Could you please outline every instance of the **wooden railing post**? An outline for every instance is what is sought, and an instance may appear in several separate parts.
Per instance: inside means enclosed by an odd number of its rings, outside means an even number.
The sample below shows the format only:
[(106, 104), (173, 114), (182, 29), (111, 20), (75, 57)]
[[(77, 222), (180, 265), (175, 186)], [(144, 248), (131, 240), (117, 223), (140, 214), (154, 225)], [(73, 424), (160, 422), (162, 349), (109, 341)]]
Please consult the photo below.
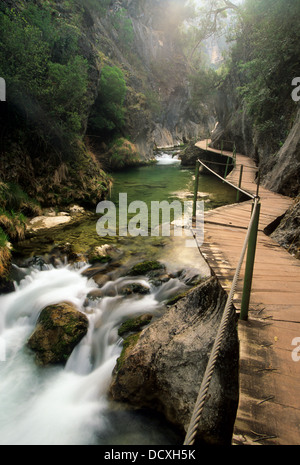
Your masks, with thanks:
[(197, 203), (198, 195), (199, 184), (200, 166), (200, 162), (198, 161), (196, 162), (195, 181), (194, 192), (193, 211), (193, 218), (197, 217), (196, 216)]
[(242, 299), (240, 317), (241, 320), (247, 321), (248, 319), (249, 308), (253, 276), (255, 259), (259, 222), (261, 205), (258, 201), (257, 207), (255, 213), (254, 221), (252, 226), (248, 244), (248, 248), (246, 266), (245, 270), (244, 285)]

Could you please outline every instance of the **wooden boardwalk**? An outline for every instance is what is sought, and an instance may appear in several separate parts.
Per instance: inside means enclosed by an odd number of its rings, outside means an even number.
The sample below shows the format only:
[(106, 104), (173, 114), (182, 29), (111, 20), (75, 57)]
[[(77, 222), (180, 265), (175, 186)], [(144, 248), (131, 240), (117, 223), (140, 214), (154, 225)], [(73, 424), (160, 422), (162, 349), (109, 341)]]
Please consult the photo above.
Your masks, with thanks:
[[(300, 445), (300, 361), (296, 361), (300, 354), (300, 261), (296, 259), (264, 233), (264, 229), (277, 218), (284, 214), (294, 200), (269, 191), (261, 187), (259, 193), (261, 200), (261, 213), (250, 307), (249, 320), (245, 322), (239, 321), (238, 327), (240, 346), (240, 399), (232, 444), (293, 445)], [(229, 291), (242, 250), (251, 213), (252, 200), (224, 207), (205, 213), (205, 238), (200, 250), (226, 290)], [(255, 181), (257, 170), (253, 160), (237, 153), (237, 166), (226, 179), (238, 186), (240, 164), (244, 164), (244, 171), (242, 188), (256, 195), (257, 186)], [(235, 309), (240, 310), (244, 270), (244, 264), (234, 299)], [(206, 150), (206, 140), (195, 145)], [(232, 155), (229, 151), (222, 154)]]

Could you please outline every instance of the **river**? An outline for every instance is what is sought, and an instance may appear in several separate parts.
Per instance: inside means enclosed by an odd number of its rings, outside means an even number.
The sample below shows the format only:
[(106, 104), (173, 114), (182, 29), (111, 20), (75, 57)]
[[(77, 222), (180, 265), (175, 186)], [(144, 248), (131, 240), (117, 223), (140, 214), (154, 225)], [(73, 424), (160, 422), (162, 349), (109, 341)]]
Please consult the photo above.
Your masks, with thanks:
[[(123, 297), (118, 290), (132, 281), (127, 277), (117, 275), (102, 286), (104, 296), (100, 299), (89, 299), (90, 292), (99, 286), (85, 273), (90, 266), (85, 263), (70, 264), (62, 262), (53, 266), (46, 263), (41, 267), (20, 268), (20, 260), (16, 270), (24, 275), (15, 284), (15, 292), (0, 297), (0, 445), (170, 445), (182, 444), (183, 437), (159, 416), (146, 411), (135, 412), (110, 400), (107, 394), (113, 369), (122, 349), (122, 340), (118, 335), (118, 327), (129, 317), (150, 313), (158, 317), (165, 309), (165, 303), (167, 299), (187, 289), (186, 283), (175, 274), (166, 283), (154, 284), (144, 276), (137, 280), (150, 289), (149, 295)], [(117, 245), (123, 252), (121, 265), (154, 258), (162, 261), (171, 273), (184, 269), (203, 276), (208, 273), (207, 266), (196, 248), (185, 248), (182, 237), (123, 237), (100, 239), (96, 232), (96, 224), (94, 216), (76, 227), (57, 233), (54, 244), (62, 244), (69, 240), (79, 253), (89, 247), (107, 242)], [(65, 367), (59, 366), (44, 368), (37, 366), (26, 342), (32, 333), (41, 310), (46, 306), (63, 301), (70, 302), (87, 315), (89, 322), (89, 332), (73, 352)], [(117, 202), (119, 193), (127, 193), (129, 201), (142, 200), (146, 202), (177, 199), (190, 201), (193, 190), (193, 171), (181, 168), (177, 150), (159, 152), (156, 165), (131, 169), (114, 175), (115, 181), (110, 200)], [(206, 209), (234, 202), (234, 194), (230, 189), (208, 176), (200, 176), (200, 197), (204, 200)], [(19, 258), (39, 254), (49, 254), (54, 238), (42, 241), (35, 239), (23, 244), (22, 254), (17, 250)]]

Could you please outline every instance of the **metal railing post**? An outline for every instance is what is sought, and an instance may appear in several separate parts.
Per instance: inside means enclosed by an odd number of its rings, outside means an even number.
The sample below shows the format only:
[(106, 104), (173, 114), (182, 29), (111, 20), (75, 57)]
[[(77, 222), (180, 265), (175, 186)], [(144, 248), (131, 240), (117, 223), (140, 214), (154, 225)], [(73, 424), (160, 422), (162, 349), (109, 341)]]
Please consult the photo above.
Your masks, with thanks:
[[(242, 164), (241, 166), (240, 174), (239, 183), (239, 189), (241, 189), (242, 183), (243, 172), (243, 168), (244, 168)], [(241, 191), (237, 190), (237, 203), (239, 203), (240, 199), (240, 192)]]
[(256, 195), (258, 198), (259, 194), (260, 187), (261, 177), (261, 172), (259, 169), (258, 173), (257, 182), (257, 188)]
[(199, 185), (200, 166), (200, 162), (197, 160), (196, 164), (195, 179), (194, 193), (193, 210), (193, 217), (196, 217), (197, 202)]
[(227, 157), (226, 169), (225, 170), (224, 179), (228, 178), (227, 177), (229, 166), (230, 161), (230, 157)]
[(237, 154), (236, 145), (234, 142), (233, 151), (233, 153), (234, 163), (236, 167), (236, 162)]
[(256, 208), (254, 219), (249, 238), (247, 256), (245, 272), (244, 280), (244, 284), (241, 307), (240, 319), (246, 321), (248, 320), (249, 307), (252, 285), (253, 275), (257, 241), (258, 230), (261, 205), (259, 201)]

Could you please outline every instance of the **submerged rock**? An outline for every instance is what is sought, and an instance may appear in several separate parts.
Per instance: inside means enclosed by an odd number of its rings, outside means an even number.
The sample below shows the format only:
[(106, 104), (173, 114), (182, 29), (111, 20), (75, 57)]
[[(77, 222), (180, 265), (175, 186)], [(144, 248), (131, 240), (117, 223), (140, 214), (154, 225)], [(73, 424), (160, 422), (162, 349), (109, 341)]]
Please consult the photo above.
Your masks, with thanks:
[(122, 251), (111, 245), (107, 244), (106, 243), (105, 245), (94, 247), (92, 251), (90, 252), (88, 256), (88, 260), (91, 264), (96, 263), (106, 263), (118, 258), (122, 255)]
[(196, 146), (195, 147), (196, 140), (193, 140), (195, 141), (190, 142), (186, 148), (181, 154), (180, 156), (182, 165), (188, 167), (195, 167), (196, 165), (197, 160), (200, 158), (204, 159), (204, 157), (206, 154), (206, 152), (200, 148)]
[(148, 287), (142, 284), (137, 282), (138, 283), (133, 283), (126, 285), (124, 285), (120, 291), (121, 294), (125, 296), (128, 296), (134, 294), (138, 294), (145, 295), (150, 293), (150, 287)]
[[(160, 318), (155, 321), (139, 335), (135, 335), (128, 341), (115, 369), (110, 391), (115, 400), (128, 403), (136, 408), (151, 408), (164, 414), (169, 421), (181, 428), (183, 432), (187, 431), (211, 350), (216, 336), (227, 299), (227, 295), (216, 278), (212, 277), (189, 292)], [(232, 435), (238, 401), (238, 372), (239, 346), (234, 312), (233, 311), (226, 335), (222, 344), (221, 351), (209, 390), (197, 438), (198, 442), (213, 444), (230, 444)]]
[(35, 352), (38, 365), (62, 364), (66, 363), (73, 350), (86, 334), (88, 329), (88, 320), (86, 316), (70, 304), (66, 303), (54, 305), (46, 307), (41, 313), (35, 330), (28, 341), (28, 347)]
[(153, 273), (156, 277), (159, 274), (164, 272), (166, 268), (163, 264), (158, 261), (153, 260), (153, 261), (149, 260), (151, 261), (145, 261), (137, 264), (132, 267), (127, 274), (129, 275), (127, 276), (143, 276), (141, 275), (149, 276), (153, 277)]
[(30, 232), (36, 232), (41, 230), (53, 228), (70, 222), (72, 217), (64, 215), (62, 216), (42, 216), (36, 217), (31, 220), (27, 226), (27, 230)]

